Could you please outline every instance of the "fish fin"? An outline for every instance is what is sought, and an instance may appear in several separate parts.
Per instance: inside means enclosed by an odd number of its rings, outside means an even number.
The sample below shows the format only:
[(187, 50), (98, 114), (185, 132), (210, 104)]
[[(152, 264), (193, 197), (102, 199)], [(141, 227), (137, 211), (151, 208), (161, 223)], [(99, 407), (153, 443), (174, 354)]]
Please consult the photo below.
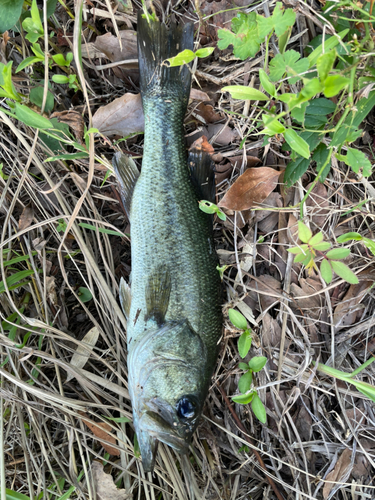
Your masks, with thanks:
[(120, 185), (120, 192), (121, 196), (127, 215), (130, 221), (130, 213), (131, 201), (134, 188), (140, 174), (136, 165), (131, 157), (127, 156), (119, 152), (114, 155), (112, 162), (116, 175), (118, 181)]
[(215, 203), (215, 196), (216, 192), (215, 181), (215, 175), (214, 164), (209, 153), (197, 149), (193, 149), (189, 151), (188, 160), (188, 164), (192, 182), (195, 188), (199, 200), (206, 200)]
[(130, 287), (122, 277), (120, 281), (119, 292), (119, 296), (122, 309), (125, 315), (126, 319), (128, 319), (130, 314), (131, 300), (131, 291)]
[(185, 96), (184, 105), (187, 105), (188, 98), (190, 93), (191, 79), (190, 69), (186, 64), (179, 67), (169, 67), (164, 61), (169, 58), (173, 57), (185, 49), (193, 50), (193, 46), (194, 27), (192, 23), (178, 26), (173, 22), (169, 29), (162, 23), (157, 20), (156, 21), (148, 20), (142, 16), (143, 9), (139, 9), (138, 14), (137, 27), (138, 49), (139, 68), (140, 76), (140, 86), (142, 98), (146, 95), (159, 96), (169, 98), (173, 97), (174, 93), (176, 97)]
[(146, 305), (147, 311), (145, 320), (154, 319), (158, 325), (162, 325), (164, 322), (166, 313), (168, 308), (171, 289), (171, 278), (169, 270), (164, 266), (160, 266), (155, 272), (150, 275), (146, 289)]

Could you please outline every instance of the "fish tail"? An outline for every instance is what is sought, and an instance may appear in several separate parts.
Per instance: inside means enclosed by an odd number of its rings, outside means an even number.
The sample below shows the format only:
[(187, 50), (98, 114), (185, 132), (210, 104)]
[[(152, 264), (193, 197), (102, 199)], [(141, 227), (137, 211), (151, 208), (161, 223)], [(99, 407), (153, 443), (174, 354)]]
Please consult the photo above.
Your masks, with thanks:
[(140, 86), (142, 98), (148, 97), (165, 98), (185, 98), (186, 103), (189, 97), (191, 82), (191, 75), (190, 68), (186, 65), (175, 67), (169, 67), (165, 60), (175, 56), (182, 51), (186, 49), (193, 50), (193, 38), (194, 32), (192, 23), (178, 26), (173, 22), (169, 29), (162, 23), (158, 21), (148, 20), (142, 16), (143, 11), (141, 8), (138, 12), (138, 26), (137, 30), (138, 42), (138, 52), (140, 76)]

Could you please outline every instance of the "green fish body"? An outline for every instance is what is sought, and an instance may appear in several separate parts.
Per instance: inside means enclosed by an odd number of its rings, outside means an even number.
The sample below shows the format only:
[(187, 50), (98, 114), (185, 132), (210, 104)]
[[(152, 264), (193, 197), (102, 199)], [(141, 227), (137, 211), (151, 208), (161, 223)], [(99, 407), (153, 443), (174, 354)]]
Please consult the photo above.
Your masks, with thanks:
[(183, 122), (188, 103), (191, 81), (190, 69), (186, 66), (170, 68), (160, 63), (186, 49), (193, 49), (193, 26), (189, 24), (182, 27), (172, 26), (168, 31), (165, 25), (155, 21), (149, 22), (138, 15), (138, 46), (140, 70), (140, 84), (145, 120), (144, 151), (140, 176), (132, 160), (117, 155), (114, 164), (131, 223), (131, 254), (132, 258), (131, 291), (122, 281), (120, 296), (127, 317), (129, 391), (132, 402), (135, 427), (145, 470), (153, 470), (158, 440), (162, 441), (182, 453), (186, 452), (202, 411), (216, 359), (222, 329), (220, 276), (216, 268), (218, 262), (214, 247), (211, 217), (201, 211), (198, 202), (199, 183), (207, 179), (206, 192), (214, 190), (214, 177), (209, 160), (204, 153), (197, 152), (191, 156), (189, 169), (184, 139)]

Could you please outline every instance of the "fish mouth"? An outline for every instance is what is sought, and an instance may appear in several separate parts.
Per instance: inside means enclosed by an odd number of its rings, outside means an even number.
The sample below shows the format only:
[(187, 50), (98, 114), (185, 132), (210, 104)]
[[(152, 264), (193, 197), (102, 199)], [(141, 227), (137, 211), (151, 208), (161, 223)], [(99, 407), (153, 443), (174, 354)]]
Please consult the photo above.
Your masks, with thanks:
[[(142, 434), (147, 434), (151, 440), (160, 441), (175, 449), (179, 453), (184, 454), (188, 452), (190, 441), (194, 429), (187, 429), (183, 436), (178, 433), (177, 424), (176, 422), (173, 427), (158, 414), (152, 411), (145, 411), (139, 421), (139, 432)], [(145, 452), (148, 454), (148, 450), (146, 446)], [(143, 457), (143, 450), (141, 449), (142, 459)]]

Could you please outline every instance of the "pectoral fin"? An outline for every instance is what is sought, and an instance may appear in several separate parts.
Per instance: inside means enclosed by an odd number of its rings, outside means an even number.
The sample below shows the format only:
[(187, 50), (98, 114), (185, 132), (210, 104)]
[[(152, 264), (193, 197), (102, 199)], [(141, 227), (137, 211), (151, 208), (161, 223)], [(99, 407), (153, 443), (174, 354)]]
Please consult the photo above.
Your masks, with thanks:
[(131, 303), (131, 291), (130, 287), (122, 277), (120, 281), (119, 292), (119, 296), (121, 305), (126, 318), (127, 319), (129, 318)]
[(210, 154), (198, 149), (193, 149), (189, 151), (188, 160), (188, 164), (192, 182), (196, 190), (198, 199), (201, 200), (205, 200), (215, 203), (215, 176), (214, 165), (212, 160)]
[(149, 278), (146, 290), (146, 305), (147, 309), (146, 320), (150, 319), (154, 319), (158, 325), (162, 325), (164, 322), (166, 313), (168, 308), (171, 289), (171, 277), (169, 271), (165, 266), (161, 266), (152, 273)]
[(120, 185), (120, 192), (123, 203), (127, 214), (130, 221), (130, 213), (131, 201), (134, 188), (140, 174), (137, 167), (132, 158), (121, 153), (116, 153), (113, 158), (112, 162), (116, 175), (118, 181)]

